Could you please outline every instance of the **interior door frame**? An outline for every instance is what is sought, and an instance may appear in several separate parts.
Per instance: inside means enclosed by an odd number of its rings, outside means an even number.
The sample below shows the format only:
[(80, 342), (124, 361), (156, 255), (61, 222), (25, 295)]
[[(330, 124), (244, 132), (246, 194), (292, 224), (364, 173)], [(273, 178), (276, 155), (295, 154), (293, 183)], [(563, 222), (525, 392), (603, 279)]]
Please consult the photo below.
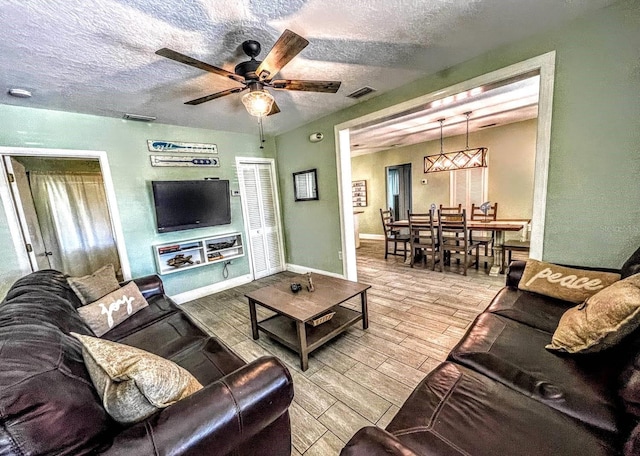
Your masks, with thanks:
[[(126, 248), (122, 226), (106, 151), (33, 148), (12, 147), (0, 146), (0, 156), (31, 156), (45, 158), (76, 158), (97, 159), (100, 165), (101, 171), (106, 193), (108, 210), (110, 216), (124, 280), (131, 280), (131, 269)], [(0, 197), (3, 203), (5, 213), (19, 264), (20, 272), (26, 274), (31, 272), (31, 264), (25, 246), (25, 241), (19, 220), (17, 211), (14, 205), (4, 160), (0, 160)]]
[[(269, 165), (273, 178), (273, 189), (275, 193), (275, 199), (274, 197), (277, 223), (277, 228), (279, 235), (279, 253), (283, 270), (286, 270), (286, 262), (284, 246), (284, 232), (282, 224), (282, 220), (280, 202), (279, 181), (277, 173), (277, 169), (275, 163), (275, 159), (271, 158), (253, 157), (244, 157), (236, 156), (236, 171), (239, 184), (241, 183), (240, 168), (241, 164), (265, 164)], [(250, 228), (248, 224), (248, 211), (245, 197), (242, 186), (239, 185), (244, 229), (247, 249), (249, 256), (249, 261), (250, 275), (254, 281), (255, 277), (253, 265), (253, 257), (250, 236)]]
[(433, 101), (481, 86), (499, 81), (532, 71), (539, 71), (540, 82), (534, 179), (534, 187), (530, 257), (541, 260), (543, 256), (550, 148), (556, 51), (546, 53), (473, 78), (459, 83), (339, 124), (334, 126), (340, 219), (343, 259), (343, 274), (349, 280), (357, 281), (357, 268), (354, 229), (354, 220), (351, 190), (351, 155), (349, 135), (349, 129), (364, 123), (373, 121), (427, 104)]

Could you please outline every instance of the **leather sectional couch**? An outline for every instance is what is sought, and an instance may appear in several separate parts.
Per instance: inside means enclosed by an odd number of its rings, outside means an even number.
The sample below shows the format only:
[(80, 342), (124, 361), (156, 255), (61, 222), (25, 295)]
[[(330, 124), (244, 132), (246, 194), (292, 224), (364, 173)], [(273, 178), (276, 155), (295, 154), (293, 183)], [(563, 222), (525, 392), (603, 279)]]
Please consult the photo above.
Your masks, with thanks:
[[(386, 428), (366, 427), (357, 432), (342, 451), (341, 456), (412, 455), (434, 455), (443, 456), (466, 455), (598, 455), (640, 454), (640, 329), (634, 332), (613, 348), (594, 354), (572, 355), (549, 351), (544, 348), (549, 343), (563, 313), (575, 304), (517, 289), (524, 270), (525, 262), (515, 261), (508, 270), (506, 287), (499, 292), (485, 312), (479, 315), (459, 344), (450, 353), (447, 360), (430, 373), (416, 388)], [(637, 272), (637, 264), (628, 261), (620, 272), (625, 277)]]
[(150, 276), (134, 280), (150, 304), (107, 333), (103, 338), (140, 348), (171, 360), (188, 370), (203, 385), (203, 389), (134, 425), (124, 426), (113, 421), (105, 411), (84, 365), (80, 343), (68, 333), (94, 335), (76, 311), (81, 304), (61, 272), (42, 270), (21, 278), (13, 286), (0, 306), (0, 455), (70, 454), (145, 455), (291, 455), (291, 438), (288, 408), (294, 395), (291, 375), (280, 361), (272, 357), (265, 357), (247, 364), (219, 341), (200, 330), (165, 294), (160, 277)]

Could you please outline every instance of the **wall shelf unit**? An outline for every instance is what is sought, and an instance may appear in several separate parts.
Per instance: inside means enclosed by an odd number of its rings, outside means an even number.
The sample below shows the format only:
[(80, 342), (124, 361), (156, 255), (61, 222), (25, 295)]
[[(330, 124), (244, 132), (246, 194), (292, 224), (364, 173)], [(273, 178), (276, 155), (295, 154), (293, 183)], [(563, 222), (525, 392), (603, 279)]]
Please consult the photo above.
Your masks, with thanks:
[(163, 275), (229, 260), (245, 256), (245, 250), (241, 233), (235, 232), (181, 241), (152, 245), (158, 273)]

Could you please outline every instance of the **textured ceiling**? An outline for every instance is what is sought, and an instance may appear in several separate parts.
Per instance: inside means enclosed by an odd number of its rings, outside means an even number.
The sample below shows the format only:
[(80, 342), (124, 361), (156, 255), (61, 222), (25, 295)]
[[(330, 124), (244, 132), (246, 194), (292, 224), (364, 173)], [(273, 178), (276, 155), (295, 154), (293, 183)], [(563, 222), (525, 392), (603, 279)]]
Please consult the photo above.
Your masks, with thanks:
[[(155, 50), (167, 47), (230, 71), (245, 58), (239, 47), (245, 39), (255, 39), (263, 44), (263, 58), (284, 29), (288, 28), (308, 39), (311, 43), (279, 73), (278, 78), (342, 80), (342, 88), (335, 94), (283, 91), (272, 91), (282, 112), (266, 119), (264, 127), (268, 134), (281, 133), (374, 96), (370, 95), (358, 101), (345, 96), (364, 85), (375, 88), (379, 94), (468, 59), (500, 45), (558, 25), (588, 11), (612, 4), (613, 0), (390, 0), (239, 0), (235, 1), (197, 0), (2, 0), (0, 7), (0, 84), (5, 90), (0, 95), (0, 103), (119, 117), (125, 112), (156, 116), (157, 122), (237, 132), (257, 133), (256, 120), (248, 115), (236, 94), (195, 106), (183, 105), (185, 101), (236, 86), (233, 81), (154, 55)], [(9, 96), (6, 89), (16, 87), (33, 91), (32, 99), (20, 99)]]

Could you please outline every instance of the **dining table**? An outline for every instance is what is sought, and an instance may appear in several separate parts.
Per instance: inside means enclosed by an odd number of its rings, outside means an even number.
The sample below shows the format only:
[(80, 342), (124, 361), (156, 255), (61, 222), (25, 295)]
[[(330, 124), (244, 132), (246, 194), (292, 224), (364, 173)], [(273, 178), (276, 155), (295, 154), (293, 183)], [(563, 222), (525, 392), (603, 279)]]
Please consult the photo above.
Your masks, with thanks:
[[(489, 276), (497, 276), (502, 273), (502, 254), (501, 247), (505, 241), (505, 232), (517, 232), (528, 226), (531, 220), (525, 219), (499, 219), (495, 220), (466, 220), (467, 230), (488, 231), (495, 231), (495, 236), (493, 247), (492, 263)], [(391, 227), (400, 229), (404, 228), (409, 229), (409, 222), (406, 218), (388, 223)], [(434, 228), (437, 228), (437, 222), (434, 222)]]

